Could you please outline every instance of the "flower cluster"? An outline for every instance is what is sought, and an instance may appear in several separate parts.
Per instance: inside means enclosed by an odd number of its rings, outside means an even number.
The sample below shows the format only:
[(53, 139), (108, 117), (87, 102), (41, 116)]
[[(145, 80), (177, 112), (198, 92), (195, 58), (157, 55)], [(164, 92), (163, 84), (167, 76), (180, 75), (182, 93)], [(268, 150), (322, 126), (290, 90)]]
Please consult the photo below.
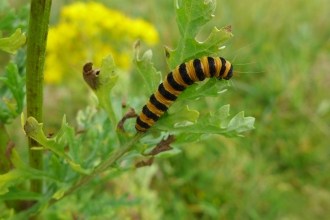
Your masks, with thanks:
[(100, 66), (102, 58), (111, 53), (115, 60), (117, 66), (124, 69), (129, 68), (131, 61), (131, 46), (135, 40), (139, 39), (150, 45), (155, 45), (158, 41), (158, 33), (153, 25), (141, 19), (132, 19), (117, 11), (109, 9), (99, 3), (91, 2), (87, 3), (77, 2), (70, 5), (63, 7), (61, 11), (59, 23), (55, 26), (49, 29), (47, 48), (47, 54), (45, 68), (45, 83), (56, 83), (61, 82), (63, 78), (73, 78), (79, 76), (83, 65), (88, 61), (92, 61), (96, 66)]

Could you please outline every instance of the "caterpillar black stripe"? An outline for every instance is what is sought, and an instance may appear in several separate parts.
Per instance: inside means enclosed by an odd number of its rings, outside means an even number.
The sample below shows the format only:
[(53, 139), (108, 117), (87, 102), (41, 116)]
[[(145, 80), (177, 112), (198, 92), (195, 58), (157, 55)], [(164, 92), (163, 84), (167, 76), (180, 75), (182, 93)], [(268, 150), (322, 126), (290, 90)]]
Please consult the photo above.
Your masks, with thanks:
[(221, 57), (211, 58), (213, 57), (204, 57), (200, 59), (195, 59), (182, 64), (176, 67), (173, 71), (169, 73), (164, 81), (159, 86), (157, 91), (152, 95), (150, 97), (146, 105), (142, 108), (142, 112), (140, 114), (137, 118), (135, 127), (137, 131), (142, 132), (146, 132), (159, 118), (186, 88), (188, 86), (198, 81), (202, 81), (206, 78), (216, 77), (222, 79), (229, 80), (233, 75), (233, 67), (230, 62)]

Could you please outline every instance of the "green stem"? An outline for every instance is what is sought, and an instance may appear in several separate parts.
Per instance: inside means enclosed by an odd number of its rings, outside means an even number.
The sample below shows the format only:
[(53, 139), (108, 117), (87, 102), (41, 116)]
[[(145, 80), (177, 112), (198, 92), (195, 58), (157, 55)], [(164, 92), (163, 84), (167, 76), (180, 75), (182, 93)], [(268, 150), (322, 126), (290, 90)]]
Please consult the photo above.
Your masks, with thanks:
[[(105, 96), (106, 98), (110, 98), (109, 99), (103, 100), (104, 105), (103, 107), (107, 114), (112, 124), (112, 126), (114, 130), (115, 131), (116, 131), (117, 125), (117, 123), (115, 123), (119, 120), (116, 119), (116, 116), (114, 110), (112, 106), (112, 103), (109, 101), (107, 100), (111, 100), (110, 97), (110, 93), (109, 96)], [(120, 145), (120, 142), (119, 143)]]
[[(26, 72), (26, 84), (27, 106), (27, 117), (31, 116), (35, 118), (37, 121), (42, 122), (43, 112), (43, 74), (46, 48), (48, 31), (48, 27), (51, 7), (52, 0), (31, 0), (31, 5), (28, 32), (27, 49)], [(37, 169), (42, 170), (43, 168), (43, 164), (42, 151), (35, 150), (31, 150), (32, 147), (40, 145), (37, 142), (28, 137), (30, 166)], [(32, 192), (42, 192), (42, 180), (31, 180), (30, 184)]]
[[(117, 150), (117, 151), (110, 155), (100, 164), (98, 166), (94, 171), (92, 174), (85, 176), (72, 187), (65, 193), (61, 199), (71, 194), (78, 189), (87, 183), (106, 169), (111, 166), (122, 156), (133, 146), (135, 142), (139, 140), (144, 134), (145, 133), (139, 133), (133, 137), (130, 142), (129, 142), (123, 147)], [(54, 200), (51, 200), (49, 205), (51, 205), (60, 200), (58, 200), (52, 199)]]
[(9, 141), (9, 137), (7, 132), (6, 129), (5, 125), (0, 119), (0, 174), (2, 174), (7, 173), (10, 169), (10, 161), (7, 159), (6, 154), (7, 145)]

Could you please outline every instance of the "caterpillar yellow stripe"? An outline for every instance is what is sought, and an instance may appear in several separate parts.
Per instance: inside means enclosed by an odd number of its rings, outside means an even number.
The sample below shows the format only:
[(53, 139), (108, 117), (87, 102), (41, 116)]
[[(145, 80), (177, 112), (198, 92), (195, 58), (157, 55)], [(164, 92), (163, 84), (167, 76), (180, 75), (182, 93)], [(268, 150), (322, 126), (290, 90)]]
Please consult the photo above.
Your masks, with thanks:
[(186, 88), (188, 86), (198, 81), (202, 81), (206, 78), (216, 77), (222, 79), (229, 80), (233, 75), (233, 65), (228, 61), (221, 57), (204, 57), (200, 59), (196, 59), (183, 63), (176, 67), (173, 71), (169, 73), (164, 81), (159, 86), (156, 92), (151, 95), (146, 105), (142, 108), (142, 112), (140, 114), (137, 118), (135, 127), (138, 132), (146, 132), (159, 118), (177, 98)]

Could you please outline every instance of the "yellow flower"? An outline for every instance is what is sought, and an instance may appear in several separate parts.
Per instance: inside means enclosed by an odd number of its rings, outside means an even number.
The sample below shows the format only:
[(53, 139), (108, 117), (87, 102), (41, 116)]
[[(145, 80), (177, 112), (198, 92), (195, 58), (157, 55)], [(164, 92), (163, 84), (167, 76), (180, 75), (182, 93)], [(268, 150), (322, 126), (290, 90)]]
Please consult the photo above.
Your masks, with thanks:
[(150, 45), (155, 45), (158, 41), (158, 33), (154, 26), (146, 21), (141, 19), (132, 19), (117, 11), (109, 9), (99, 3), (93, 2), (85, 3), (81, 2), (77, 2), (62, 8), (60, 15), (59, 23), (55, 26), (49, 29), (46, 61), (45, 70), (45, 82), (50, 83), (58, 83), (62, 81), (64, 76), (68, 80), (81, 77), (81, 69), (84, 64), (89, 61), (94, 62), (95, 66), (100, 66), (103, 58), (110, 53), (112, 54), (118, 67), (124, 69), (130, 68), (132, 55), (131, 46), (138, 38)]
[(52, 83), (57, 83), (61, 82), (61, 81), (63, 77), (63, 71), (61, 67), (62, 66), (56, 65), (57, 59), (58, 58), (53, 55), (49, 55), (48, 57), (47, 55), (47, 61), (45, 67), (48, 71), (47, 74), (44, 75), (44, 78), (45, 82)]

